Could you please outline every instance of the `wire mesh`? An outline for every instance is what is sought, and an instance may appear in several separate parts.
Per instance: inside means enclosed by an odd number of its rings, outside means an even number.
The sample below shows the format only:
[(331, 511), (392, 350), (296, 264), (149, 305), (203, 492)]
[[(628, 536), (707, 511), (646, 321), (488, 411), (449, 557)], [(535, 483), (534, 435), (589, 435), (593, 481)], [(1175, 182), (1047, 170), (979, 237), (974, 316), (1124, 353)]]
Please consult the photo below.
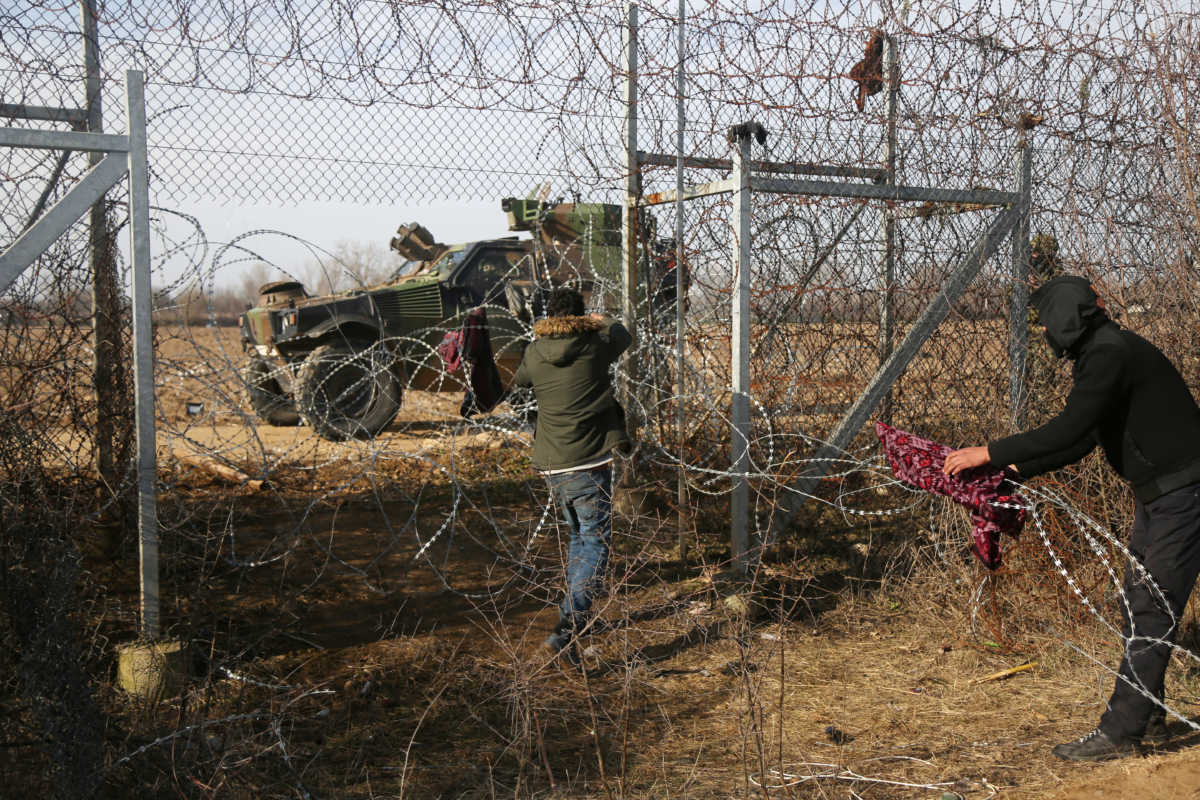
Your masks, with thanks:
[[(434, 347), (463, 324), (460, 313), (378, 341), (416, 354), (401, 378), (370, 349), (345, 392), (380, 385), (403, 396), (398, 419), (375, 438), (331, 442), (304, 426), (266, 425), (252, 390), (298, 378), (298, 362), (259, 372), (232, 322), (256, 293), (228, 297), (240, 277), (297, 278), (319, 292), (372, 284), (362, 265), (309, 244), (309, 264), (268, 263), (269, 240), (307, 234), (249, 230), (230, 241), (212, 241), (209, 222), (175, 210), (196, 198), (238, 204), (328, 199), (372, 204), (497, 199), (548, 185), (547, 196), (615, 203), (623, 200), (623, 3), (249, 2), (104, 2), (98, 13), (105, 129), (122, 130), (121, 76), (129, 67), (146, 71), (155, 238), (160, 496), (167, 630), (190, 643), (198, 674), (173, 720), (156, 726), (121, 708), (106, 678), (88, 700), (87, 677), (113, 674), (112, 646), (136, 631), (137, 596), (131, 578), (129, 419), (116, 426), (121, 485), (102, 485), (97, 475), (87, 232), (78, 224), (3, 297), (3, 599), (5, 737), (54, 768), (38, 779), (81, 797), (104, 780), (115, 791), (247, 796), (266, 786), (295, 794), (337, 793), (386, 760), (385, 779), (414, 780), (432, 797), (445, 774), (394, 763), (451, 685), (439, 671), (451, 656), (433, 651), (387, 665), (311, 663), (297, 654), (407, 640), (449, 619), (472, 619), (497, 647), (471, 667), (473, 695), (454, 709), (494, 737), (504, 781), (537, 759), (537, 715), (577, 724), (584, 696), (557, 696), (546, 665), (522, 655), (537, 610), (553, 599), (564, 556), (548, 491), (527, 469), (530, 399), (515, 395), (493, 413), (463, 419), (459, 403), (469, 375), (443, 368)], [(1167, 351), (1192, 387), (1200, 386), (1194, 274), (1198, 224), (1194, 7), (1154, 12), (1139, 4), (793, 3), (693, 3), (686, 19), (685, 157), (729, 158), (728, 127), (754, 119), (769, 132), (755, 159), (861, 168), (884, 163), (884, 94), (868, 95), (860, 112), (851, 74), (876, 26), (896, 37), (900, 75), (896, 183), (944, 190), (1014, 190), (1017, 140), (1028, 137), (1034, 154), (1032, 233), (1054, 237), (1054, 270), (1091, 276), (1120, 320)], [(751, 483), (759, 532), (882, 361), (881, 304), (891, 295), (898, 342), (999, 210), (968, 205), (755, 193), (752, 203)], [(697, 526), (722, 563), (729, 488), (730, 310), (733, 289), (731, 204), (727, 195), (687, 201), (683, 213), (687, 351), (677, 368), (673, 307), (659, 300), (674, 223), (669, 205), (650, 208), (638, 250), (637, 348), (623, 373), (637, 389), (627, 401), (640, 440), (631, 468), (648, 500), (622, 518), (623, 552), (605, 611), (638, 653), (668, 646), (675, 635), (627, 604), (644, 567), (660, 564), (674, 524), (671, 487), (681, 460)], [(1011, 644), (1030, 632), (1016, 617), (1035, 603), (1079, 631), (1091, 613), (1059, 576), (1064, 569), (1106, 621), (1120, 614), (1108, 572), (1125, 557), (1110, 536), (1128, 523), (1128, 493), (1094, 458), (1031, 498), (1042, 523), (1011, 551), (1001, 590), (970, 595), (968, 633)], [(959, 445), (1010, 431), (1008, 325), (1011, 261), (1007, 246), (987, 261), (890, 394), (891, 420)], [(77, 4), (29, 1), (0, 17), (0, 95), (5, 103), (78, 108), (83, 88)], [(939, 502), (913, 498), (884, 475), (872, 441), (856, 440), (799, 530), (820, 530), (831, 518), (921, 517), (937, 567), (979, 581), (964, 565), (965, 517)], [(639, 150), (676, 156), (675, 20), (666, 6), (640, 9), (638, 83)], [(44, 188), (57, 200), (86, 168), (83, 157), (45, 152), (6, 150), (1, 161), (3, 241), (12, 241), (32, 219)], [(411, 665), (425, 705), (403, 709), (408, 741), (354, 739), (353, 714), (380, 714), (402, 691), (397, 664)], [(1035, 345), (1030, 354), (1031, 423), (1055, 413), (1070, 377)], [(883, 218), (897, 213), (895, 286), (883, 284)], [(612, 272), (597, 281), (589, 310), (617, 312), (620, 292)], [(643, 195), (675, 188), (673, 168), (647, 165), (639, 174)], [(19, 623), (29, 602), (54, 624), (43, 641)], [(108, 197), (112, 236), (124, 235), (122, 194)], [(332, 715), (344, 714), (349, 746), (327, 744)], [(723, 170), (687, 168), (687, 185), (725, 178)], [(489, 317), (511, 319), (509, 303), (491, 297)], [(511, 349), (530, 337), (527, 319), (514, 327)], [(54, 662), (82, 664), (49, 681)], [(55, 717), (41, 698), (73, 710)], [(356, 619), (338, 607), (352, 597)]]

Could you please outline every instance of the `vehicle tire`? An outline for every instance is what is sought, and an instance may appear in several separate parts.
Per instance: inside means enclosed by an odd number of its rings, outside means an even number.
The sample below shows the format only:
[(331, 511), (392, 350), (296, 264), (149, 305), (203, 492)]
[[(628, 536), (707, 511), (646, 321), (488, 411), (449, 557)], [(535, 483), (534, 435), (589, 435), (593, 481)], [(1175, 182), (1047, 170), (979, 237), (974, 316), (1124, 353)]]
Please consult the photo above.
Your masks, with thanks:
[(394, 419), (401, 405), (402, 389), (394, 370), (394, 359), (381, 344), (355, 346), (339, 343), (319, 346), (309, 354), (299, 369), (295, 384), (298, 409), (305, 422), (322, 437), (336, 441), (354, 437), (367, 438), (375, 436)]
[(291, 399), (284, 394), (278, 380), (274, 375), (275, 368), (269, 361), (253, 355), (246, 369), (245, 378), (250, 404), (258, 419), (270, 425), (282, 427), (297, 425), (300, 421), (300, 415)]

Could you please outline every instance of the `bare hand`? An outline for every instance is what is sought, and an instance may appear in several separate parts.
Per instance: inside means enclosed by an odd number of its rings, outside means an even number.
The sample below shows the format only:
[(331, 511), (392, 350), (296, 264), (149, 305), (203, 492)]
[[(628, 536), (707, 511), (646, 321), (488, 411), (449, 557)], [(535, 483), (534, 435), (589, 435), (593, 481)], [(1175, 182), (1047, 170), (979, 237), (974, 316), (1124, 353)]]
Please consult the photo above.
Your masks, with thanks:
[(591, 319), (597, 321), (603, 321), (605, 317), (600, 313), (592, 313), (587, 316)]
[(990, 456), (986, 446), (975, 446), (953, 451), (947, 455), (943, 468), (944, 473), (950, 475), (956, 475), (965, 470), (990, 463)]

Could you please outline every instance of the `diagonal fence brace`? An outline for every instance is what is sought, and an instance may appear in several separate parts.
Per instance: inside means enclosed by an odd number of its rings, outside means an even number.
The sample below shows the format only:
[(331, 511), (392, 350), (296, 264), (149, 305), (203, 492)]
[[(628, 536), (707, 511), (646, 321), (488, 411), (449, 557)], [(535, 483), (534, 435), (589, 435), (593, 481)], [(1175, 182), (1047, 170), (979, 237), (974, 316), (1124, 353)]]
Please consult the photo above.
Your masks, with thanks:
[(813, 464), (792, 484), (773, 517), (768, 533), (768, 544), (778, 540), (822, 478), (827, 474), (829, 462), (843, 453), (880, 402), (903, 373), (924, 344), (950, 312), (951, 307), (982, 267), (1014, 229), (1020, 219), (1019, 210), (1008, 209), (999, 214), (960, 263), (893, 353), (883, 364), (840, 422), (827, 443), (822, 446), (813, 457)]
[(0, 294), (4, 293), (24, 270), (36, 259), (114, 185), (126, 174), (128, 169), (127, 158), (124, 153), (107, 155), (97, 164), (33, 225), (24, 231), (13, 244), (0, 255)]

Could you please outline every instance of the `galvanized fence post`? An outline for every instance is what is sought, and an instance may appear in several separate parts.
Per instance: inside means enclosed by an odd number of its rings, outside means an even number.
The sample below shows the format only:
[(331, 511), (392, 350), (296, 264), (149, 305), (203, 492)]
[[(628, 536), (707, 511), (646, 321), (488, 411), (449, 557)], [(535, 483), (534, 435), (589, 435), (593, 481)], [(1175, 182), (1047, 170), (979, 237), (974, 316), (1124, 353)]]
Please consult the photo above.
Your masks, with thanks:
[[(115, 252), (109, 239), (104, 196), (91, 206), (89, 218), (89, 253), (93, 314), (93, 386), (96, 403), (95, 442), (96, 466), (102, 488), (100, 502), (105, 524), (115, 523), (110, 505), (115, 501), (121, 479), (116, 461), (116, 424), (119, 413), (120, 388), (124, 383), (120, 349), (120, 299)], [(86, 121), (83, 125), (88, 132), (99, 133), (103, 130), (101, 80), (98, 40), (96, 0), (80, 0), (79, 6), (83, 61)], [(103, 153), (93, 151), (88, 154), (89, 167), (94, 168), (104, 157)]]
[(1027, 308), (1029, 292), (1028, 278), (1030, 255), (1030, 224), (1032, 173), (1032, 150), (1026, 132), (1022, 132), (1016, 148), (1014, 167), (1016, 183), (1015, 190), (1020, 197), (1014, 209), (1017, 217), (1012, 238), (1011, 259), (1012, 282), (1011, 303), (1009, 311), (1010, 403), (1012, 430), (1018, 430), (1024, 427), (1028, 389), (1026, 383), (1028, 344)]
[[(622, 224), (622, 237), (621, 312), (623, 322), (632, 333), (635, 324), (637, 279), (636, 274), (638, 246), (637, 231), (639, 185), (638, 140), (638, 4), (630, 1), (627, 5), (627, 23), (624, 47), (626, 78), (624, 90), (625, 201), (623, 205)], [(631, 391), (632, 387), (627, 385), (627, 390)]]
[(685, 435), (686, 419), (684, 379), (686, 339), (684, 310), (686, 302), (686, 291), (684, 255), (684, 130), (686, 121), (684, 96), (685, 90), (685, 0), (678, 0), (677, 74), (676, 78), (677, 100), (675, 232), (675, 262), (676, 298), (675, 307), (676, 341), (675, 389), (676, 401), (676, 427), (679, 461), (677, 480), (677, 530), (679, 558), (685, 562), (688, 556), (691, 521), (689, 514), (685, 462)]
[[(621, 264), (621, 321), (632, 334), (635, 330), (636, 308), (638, 235), (637, 231), (639, 183), (637, 112), (638, 96), (638, 4), (630, 1), (626, 7), (626, 25), (624, 47), (624, 59), (626, 74), (624, 89), (624, 105), (625, 195), (622, 207)], [(619, 388), (627, 413), (627, 422), (637, 427), (635, 355), (627, 352), (622, 361), (623, 376), (619, 381)], [(628, 477), (617, 461), (614, 471), (613, 491), (628, 484)]]
[(139, 558), (141, 593), (141, 635), (148, 639), (157, 639), (160, 633), (159, 562), (158, 534), (156, 514), (156, 458), (154, 372), (153, 358), (148, 180), (144, 91), (144, 75), (139, 71), (126, 71), (126, 95), (129, 147), (128, 155), (133, 317), (136, 438), (137, 447)]
[[(896, 226), (895, 201), (885, 201), (882, 224), (884, 250), (881, 280), (879, 362), (882, 366), (893, 352), (895, 331), (894, 309)], [(884, 144), (885, 181), (886, 185), (896, 185), (897, 145), (896, 127), (898, 110), (899, 76), (898, 48), (893, 36), (885, 36), (884, 40), (883, 59), (883, 74), (887, 83), (886, 106), (886, 124)], [(892, 410), (892, 395), (890, 390), (880, 403), (879, 417), (890, 423)]]
[(731, 524), (732, 568), (736, 574), (746, 575), (749, 565), (749, 534), (750, 498), (748, 476), (750, 466), (749, 451), (750, 419), (749, 396), (750, 392), (749, 369), (751, 327), (750, 300), (751, 236), (751, 133), (743, 126), (734, 133), (733, 178), (736, 184), (732, 199), (734, 236), (733, 249), (734, 280), (731, 310), (731, 362), (732, 384), (731, 421), (731, 466), (733, 486), (730, 500)]

